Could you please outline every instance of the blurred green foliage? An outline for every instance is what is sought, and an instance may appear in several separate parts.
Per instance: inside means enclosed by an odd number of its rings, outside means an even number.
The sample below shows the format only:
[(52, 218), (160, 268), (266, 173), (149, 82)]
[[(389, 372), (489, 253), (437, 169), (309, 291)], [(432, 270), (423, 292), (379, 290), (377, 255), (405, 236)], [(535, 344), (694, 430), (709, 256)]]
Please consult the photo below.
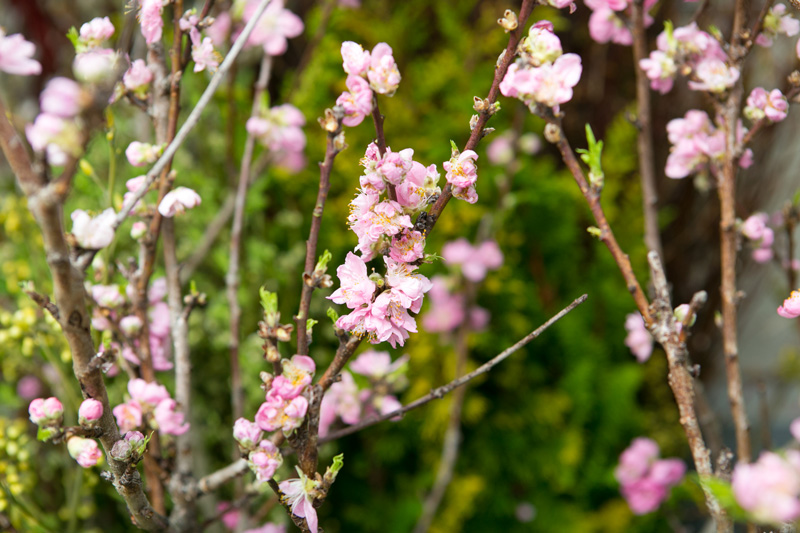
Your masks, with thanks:
[[(609, 253), (585, 229), (593, 223), (580, 193), (549, 146), (507, 169), (490, 166), (484, 152), (491, 135), (479, 148), (479, 203), (451, 202), (427, 244), (427, 253), (440, 252), (443, 242), (463, 236), (472, 241), (483, 223), (505, 252), (505, 265), (484, 282), (477, 301), (493, 315), (487, 332), (470, 336), (470, 370), (518, 340), (579, 295), (589, 293), (589, 301), (468, 389), (463, 413), (463, 442), (454, 477), (432, 528), (434, 532), (533, 531), (668, 531), (663, 512), (675, 512), (676, 500), (654, 515), (634, 517), (620, 496), (613, 472), (619, 454), (635, 436), (646, 435), (660, 443), (664, 455), (688, 456), (666, 381), (666, 365), (659, 351), (647, 365), (637, 365), (623, 344), (625, 315), (635, 309)], [(496, 59), (508, 40), (495, 21), (508, 5), (497, 0), (365, 2), (361, 10), (335, 9), (324, 35), (294, 91), (288, 63), (299, 57), (299, 41), (277, 64), (270, 88), (273, 103), (293, 102), (306, 114), (309, 166), (297, 175), (270, 168), (256, 181), (247, 198), (240, 297), (243, 309), (241, 358), (247, 395), (246, 412), (251, 419), (263, 397), (257, 373), (265, 369), (256, 328), (261, 314), (257, 287), (277, 292), (285, 322), (296, 312), (305, 245), (325, 139), (315, 121), (345, 87), (338, 45), (348, 39), (370, 47), (383, 40), (392, 46), (404, 79), (395, 97), (380, 99), (388, 144), (395, 150), (414, 148), (415, 159), (427, 165), (449, 160), (451, 138), (461, 147), (468, 137), (473, 95), (486, 95)], [(10, 179), (3, 179), (0, 206), (2, 281), (0, 285), (0, 373), (0, 508), (20, 531), (132, 531), (123, 503), (95, 469), (83, 470), (59, 447), (34, 443), (35, 427), (25, 421), (27, 403), (16, 395), (18, 379), (33, 374), (45, 384), (40, 396), (57, 395), (65, 402), (67, 421), (74, 420), (80, 395), (70, 371), (70, 355), (54, 324), (19, 290), (18, 282), (31, 279), (44, 294), (51, 289), (38, 231)], [(323, 448), (321, 465), (342, 451), (346, 461), (328, 501), (320, 509), (320, 522), (328, 532), (407, 532), (415, 525), (439, 461), (450, 401), (447, 397), (408, 414), (401, 422), (382, 424)], [(191, 315), (194, 401), (191, 414), (199, 473), (222, 467), (233, 458), (230, 409), (228, 305), (223, 291), (230, 246), (226, 229), (192, 277), (210, 304)], [(258, 58), (250, 52), (241, 59), (235, 83), (221, 89), (175, 160), (179, 184), (198, 190), (203, 205), (176, 221), (180, 259), (193, 254), (235, 183)], [(107, 128), (92, 139), (64, 216), (77, 208), (98, 211), (120, 203), (125, 181), (141, 173), (126, 163), (123, 149), (147, 129), (138, 111), (121, 102), (110, 109)], [(639, 272), (645, 272), (640, 195), (635, 153), (635, 130), (621, 109), (607, 131), (594, 131), (604, 143), (604, 207), (618, 238)], [(374, 134), (370, 121), (346, 130), (349, 147), (336, 160), (319, 245), (333, 252), (332, 272), (357, 241), (344, 222), (361, 173), (358, 161)], [(410, 386), (401, 400), (408, 402), (454, 377), (454, 354), (448, 340), (422, 332), (392, 355), (411, 354)], [(330, 360), (336, 342), (325, 314), (330, 302), (317, 292), (310, 314), (318, 320), (311, 352), (321, 368)], [(521, 122), (523, 131), (541, 132), (542, 124), (515, 100), (501, 98), (503, 109), (489, 124), (501, 132)], [(137, 255), (127, 221), (102, 259), (111, 264)], [(205, 87), (208, 77), (187, 73), (183, 81), (184, 116)], [(587, 32), (553, 11), (537, 8), (533, 18), (552, 17), (560, 31)], [(122, 402), (126, 381), (123, 375), (107, 378), (112, 405)], [(321, 22), (321, 8), (313, 7), (307, 16), (306, 43)], [(534, 506), (535, 520), (523, 524), (514, 514), (521, 503)], [(697, 491), (687, 482), (674, 499), (698, 499)], [(256, 515), (268, 499), (267, 493), (248, 508)], [(510, 193), (501, 200), (498, 190), (511, 179)], [(421, 269), (429, 277), (443, 268), (435, 264)], [(220, 499), (233, 499), (233, 486), (223, 488)], [(213, 503), (205, 503), (204, 516), (213, 516)], [(168, 372), (160, 378), (172, 389)], [(117, 273), (110, 281), (125, 284)]]

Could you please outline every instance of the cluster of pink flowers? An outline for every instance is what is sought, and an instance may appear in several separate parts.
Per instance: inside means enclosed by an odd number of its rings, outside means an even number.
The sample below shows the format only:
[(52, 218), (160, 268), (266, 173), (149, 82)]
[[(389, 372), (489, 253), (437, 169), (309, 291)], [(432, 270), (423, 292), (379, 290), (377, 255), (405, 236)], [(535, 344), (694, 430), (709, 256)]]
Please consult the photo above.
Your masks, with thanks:
[(46, 399), (40, 398), (34, 399), (29, 405), (29, 418), (35, 424), (40, 427), (59, 426), (63, 419), (63, 404), (55, 397), (51, 397)]
[(89, 98), (78, 83), (67, 78), (57, 77), (50, 80), (40, 96), (40, 105), (41, 111), (32, 124), (26, 125), (26, 136), (34, 151), (45, 153), (49, 163), (55, 165), (64, 165), (70, 157), (78, 157), (82, 151), (81, 138), (81, 132), (77, 118)]
[[(52, 432), (61, 426), (63, 419), (63, 406), (57, 398), (51, 397), (46, 399), (40, 398), (34, 399), (29, 406), (29, 419), (40, 427), (40, 436), (43, 429), (45, 431), (46, 439), (52, 436)], [(95, 465), (103, 457), (95, 440), (74, 436), (69, 438), (67, 445), (70, 456), (74, 458), (80, 466), (87, 468)], [(101, 402), (90, 398), (83, 401), (79, 408), (78, 414), (80, 426), (93, 427), (98, 423), (103, 413), (103, 407)]]
[(644, 363), (650, 358), (653, 348), (653, 339), (646, 327), (643, 319), (640, 313), (636, 312), (627, 315), (625, 324), (625, 328), (628, 333), (625, 339), (625, 343), (636, 358), (639, 363)]
[(466, 239), (462, 238), (446, 243), (441, 251), (445, 264), (452, 267), (458, 266), (466, 279), (476, 283), (482, 281), (490, 270), (495, 270), (502, 266), (504, 259), (502, 252), (495, 241), (487, 240), (476, 246), (472, 246)]
[(640, 515), (655, 511), (666, 498), (671, 487), (679, 483), (684, 476), (686, 468), (684, 462), (679, 459), (659, 459), (660, 454), (658, 445), (651, 439), (639, 437), (633, 440), (631, 444), (620, 456), (620, 461), (615, 471), (615, 476), (621, 486), (622, 494), (635, 514)]
[[(703, 171), (711, 167), (712, 173), (722, 161), (725, 154), (725, 135), (724, 128), (714, 126), (707, 113), (697, 110), (689, 110), (683, 118), (671, 120), (667, 125), (668, 139), (673, 145), (667, 160), (665, 172), (668, 177), (676, 179), (684, 178), (691, 174)], [(739, 167), (748, 168), (753, 162), (752, 150), (746, 149), (739, 160)], [(747, 130), (739, 120), (737, 124), (737, 142), (741, 143)]]
[(20, 34), (7, 35), (4, 29), (0, 27), (0, 71), (15, 75), (27, 76), (40, 74), (42, 69), (41, 64), (33, 58), (36, 50), (34, 44), (28, 41)]
[(132, 166), (139, 167), (148, 165), (156, 162), (163, 152), (166, 147), (165, 145), (155, 145), (136, 141), (132, 141), (125, 150), (126, 157), (128, 161)]
[(165, 387), (154, 382), (147, 382), (142, 379), (133, 379), (128, 382), (128, 393), (130, 397), (128, 401), (115, 407), (112, 411), (121, 430), (125, 432), (135, 430), (143, 426), (147, 415), (152, 415), (150, 422), (155, 424), (154, 429), (158, 429), (162, 434), (182, 435), (189, 430), (189, 423), (185, 422), (185, 415), (177, 410), (177, 402), (170, 397), (169, 393)]
[[(390, 413), (400, 408), (401, 404), (393, 393), (400, 390), (406, 386), (407, 355), (399, 358), (393, 362), (389, 353), (368, 350), (350, 363), (349, 371), (342, 371), (342, 380), (332, 385), (324, 397), (321, 404), (319, 433), (322, 437), (327, 434), (331, 425), (339, 418), (346, 424), (352, 425), (377, 414), (382, 415)], [(366, 388), (359, 388), (350, 372), (364, 376), (370, 382)]]
[(652, 51), (649, 58), (642, 59), (639, 66), (645, 71), (651, 83), (651, 88), (664, 94), (670, 91), (679, 70), (686, 74), (693, 74), (694, 78), (689, 83), (690, 89), (721, 93), (733, 86), (740, 75), (738, 68), (726, 65), (727, 55), (718, 41), (711, 35), (699, 29), (694, 22), (689, 25), (673, 29), (669, 26), (657, 37), (657, 50)]
[(350, 41), (346, 41), (341, 44), (341, 53), (343, 60), (343, 70), (348, 74), (346, 84), (348, 90), (339, 96), (336, 103), (344, 108), (346, 116), (343, 122), (346, 126), (355, 126), (361, 123), (366, 115), (372, 113), (373, 101), (373, 92), (390, 96), (394, 94), (398, 87), (401, 80), (400, 74), (393, 56), (391, 47), (385, 43), (378, 43), (371, 52), (365, 51), (360, 44)]
[(531, 27), (528, 34), (520, 43), (518, 49), (519, 57), (509, 68), (500, 86), (501, 93), (506, 96), (517, 98), (533, 109), (537, 103), (557, 110), (559, 105), (567, 102), (573, 97), (573, 87), (579, 82), (582, 71), (581, 58), (576, 54), (563, 54), (560, 41), (554, 33), (552, 24), (548, 21), (539, 21)]
[(732, 486), (736, 500), (742, 508), (752, 515), (753, 519), (759, 523), (775, 524), (794, 521), (800, 517), (800, 453), (796, 450), (787, 450), (783, 456), (769, 451), (762, 452), (757, 462), (751, 464), (737, 463), (732, 475)]
[(306, 161), (303, 152), (306, 145), (306, 138), (302, 128), (305, 123), (305, 118), (300, 110), (291, 104), (284, 104), (267, 109), (262, 109), (259, 116), (248, 119), (246, 126), (247, 132), (254, 136), (268, 149), (272, 152), (272, 162), (295, 173), (305, 167)]
[[(632, 19), (631, 6), (633, 0), (584, 0), (584, 2), (592, 11), (589, 21), (589, 29), (590, 35), (596, 42), (601, 43), (613, 42), (617, 44), (628, 46), (632, 44), (632, 35), (627, 22)], [(644, 18), (645, 26), (649, 27), (653, 22), (653, 18), (648, 13), (651, 7), (656, 4), (657, 0), (645, 0), (643, 8), (645, 12)], [(621, 12), (625, 18), (619, 16)]]
[(249, 467), (255, 474), (258, 481), (263, 483), (269, 481), (283, 461), (282, 455), (275, 445), (268, 439), (262, 439), (262, 430), (259, 425), (241, 417), (234, 423), (233, 435), (241, 450), (246, 453)]
[(384, 278), (374, 274), (378, 284), (368, 276), (365, 262), (353, 253), (348, 253), (345, 263), (336, 270), (342, 286), (328, 298), (335, 302), (345, 304), (354, 311), (339, 318), (336, 323), (337, 327), (360, 336), (367, 335), (373, 344), (388, 341), (394, 348), (399, 343), (402, 347), (410, 332), (417, 332), (416, 321), (408, 312), (419, 313), (424, 295), (431, 287), (431, 282), (423, 275), (414, 273), (417, 267), (408, 263), (397, 262), (390, 257), (383, 257), (388, 271)]
[(303, 423), (308, 407), (308, 400), (302, 395), (306, 388), (311, 383), (316, 367), (314, 362), (309, 356), (299, 355), (294, 355), (291, 360), (283, 359), (282, 364), (282, 373), (272, 379), (270, 387), (266, 394), (266, 400), (260, 407), (255, 416), (255, 423), (263, 430), (269, 432), (280, 430), (288, 436)]
[(774, 38), (781, 34), (791, 37), (800, 33), (800, 21), (792, 17), (790, 13), (787, 13), (787, 7), (783, 4), (776, 4), (770, 8), (763, 21), (761, 31), (757, 36), (755, 42), (761, 46), (768, 47), (772, 46)]
[(201, 22), (200, 18), (196, 13), (196, 9), (193, 8), (186, 12), (180, 20), (179, 24), (181, 31), (188, 33), (192, 44), (192, 59), (195, 63), (194, 72), (199, 72), (204, 70), (215, 71), (219, 65), (222, 56), (214, 49), (214, 44), (211, 37), (202, 38), (200, 28)]
[(73, 72), (78, 80), (89, 83), (107, 83), (116, 78), (119, 56), (115, 50), (103, 46), (107, 40), (113, 36), (115, 29), (108, 17), (94, 19), (82, 25), (75, 46), (77, 54), (73, 63)]
[[(299, 17), (284, 7), (284, 0), (272, 0), (258, 21), (246, 44), (250, 47), (261, 46), (267, 55), (276, 56), (284, 54), (288, 47), (288, 39), (301, 35), (304, 29), (304, 24)], [(219, 14), (212, 25), (208, 28), (207, 32), (216, 46), (222, 46), (230, 36), (235, 39), (255, 13), (260, 2), (256, 0), (236, 0), (230, 11), (225, 11)]]
[(744, 110), (744, 115), (749, 119), (753, 121), (759, 120), (764, 118), (773, 123), (782, 121), (787, 117), (788, 111), (788, 102), (786, 98), (779, 89), (774, 89), (768, 93), (764, 88), (758, 87), (752, 90), (747, 100)]
[[(118, 285), (95, 285), (90, 288), (91, 297), (97, 304), (93, 312), (92, 327), (98, 331), (112, 330), (112, 323), (116, 323), (125, 337), (121, 349), (122, 356), (132, 364), (139, 365), (140, 361), (138, 356), (139, 342), (137, 335), (143, 325), (137, 316), (126, 314), (131, 311), (128, 300), (132, 300), (134, 288), (129, 284), (126, 288), (127, 299), (121, 294)], [(170, 370), (173, 366), (169, 359), (171, 353), (169, 308), (164, 299), (167, 293), (166, 279), (158, 278), (151, 283), (147, 293), (148, 305), (148, 330), (151, 359), (154, 370), (159, 371)], [(119, 347), (112, 342), (112, 346)]]
[(501, 166), (509, 165), (513, 160), (516, 147), (522, 154), (532, 155), (538, 152), (541, 148), (541, 138), (537, 135), (533, 133), (527, 133), (522, 135), (515, 139), (516, 135), (512, 130), (506, 130), (501, 134), (497, 135), (487, 147), (486, 155), (491, 164)]
[(145, 38), (146, 43), (150, 45), (160, 40), (162, 36), (163, 26), (162, 12), (167, 0), (142, 0), (140, 3), (139, 16), (141, 33)]
[(774, 230), (768, 226), (769, 216), (765, 213), (754, 213), (743, 222), (740, 229), (742, 235), (750, 241), (754, 248), (752, 252), (752, 256), (755, 261), (759, 263), (764, 263), (770, 261), (773, 257), (772, 245), (774, 241)]
[(144, 59), (136, 59), (124, 74), (122, 82), (124, 89), (131, 92), (138, 98), (144, 100), (147, 94), (147, 91), (154, 77), (153, 73), (146, 65)]

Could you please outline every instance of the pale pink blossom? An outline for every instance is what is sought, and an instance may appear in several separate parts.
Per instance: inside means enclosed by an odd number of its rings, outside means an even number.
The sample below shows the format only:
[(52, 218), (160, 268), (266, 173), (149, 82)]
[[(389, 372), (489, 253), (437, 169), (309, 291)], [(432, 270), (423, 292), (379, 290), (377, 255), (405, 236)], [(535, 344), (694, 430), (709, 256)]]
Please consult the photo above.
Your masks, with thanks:
[(660, 50), (655, 50), (651, 52), (649, 57), (640, 60), (639, 67), (645, 71), (646, 75), (650, 81), (651, 88), (658, 91), (662, 94), (665, 94), (671, 90), (678, 69), (673, 57)]
[(540, 21), (532, 25), (527, 36), (520, 41), (519, 50), (526, 61), (535, 67), (554, 62), (563, 52), (560, 40), (553, 32), (553, 27), (551, 22), (547, 21)]
[(355, 373), (362, 375), (376, 381), (384, 379), (407, 363), (409, 359), (408, 355), (399, 358), (393, 363), (389, 352), (380, 352), (373, 350), (368, 350), (359, 355), (357, 358), (350, 363), (350, 370)]
[(82, 425), (91, 425), (98, 422), (103, 413), (103, 406), (101, 402), (90, 398), (83, 401), (80, 406), (78, 411), (79, 423)]
[(163, 152), (163, 146), (149, 144), (137, 141), (133, 141), (128, 146), (125, 152), (127, 160), (132, 166), (139, 167), (154, 163), (160, 156)]
[(694, 72), (699, 81), (688, 81), (689, 88), (693, 90), (702, 90), (717, 93), (723, 92), (734, 85), (740, 75), (738, 67), (729, 66), (722, 60), (712, 57), (701, 60), (695, 68)]
[(467, 188), (474, 185), (477, 179), (477, 167), (475, 162), (479, 156), (472, 150), (466, 150), (463, 152), (454, 156), (448, 161), (443, 163), (443, 167), (446, 172), (446, 181), (455, 187)]
[(148, 310), (148, 321), (150, 334), (163, 339), (169, 335), (170, 328), (169, 307), (165, 302), (155, 301), (156, 302), (150, 301), (150, 306)]
[(34, 123), (26, 125), (26, 136), (33, 150), (37, 152), (45, 151), (48, 162), (53, 165), (61, 166), (65, 164), (70, 157), (78, 157), (82, 151), (80, 131), (75, 121), (46, 113), (40, 113), (35, 119)]
[(73, 435), (67, 442), (67, 448), (70, 456), (74, 458), (81, 467), (88, 468), (96, 465), (103, 455), (94, 439), (87, 439)]
[(782, 305), (777, 309), (777, 313), (782, 317), (792, 319), (800, 316), (800, 291), (791, 291), (789, 298), (785, 299)]
[(786, 98), (779, 89), (775, 89), (769, 92), (760, 87), (753, 89), (748, 98), (746, 104), (744, 111), (745, 116), (750, 119), (755, 121), (766, 117), (771, 122), (779, 122), (786, 118), (788, 111), (788, 102)]
[(198, 72), (205, 70), (212, 72), (216, 71), (220, 63), (221, 57), (219, 53), (214, 49), (213, 40), (209, 37), (205, 37), (201, 42), (198, 36), (197, 40), (193, 39), (192, 50), (192, 59), (195, 64), (193, 71)]
[(29, 405), (28, 411), (30, 420), (39, 426), (59, 425), (63, 417), (63, 406), (59, 400), (55, 397), (51, 397), (46, 399), (40, 398), (34, 399)]
[(313, 499), (310, 493), (317, 488), (317, 482), (305, 476), (301, 470), (297, 467), (299, 478), (284, 481), (279, 484), (280, 491), (282, 492), (293, 515), (305, 519), (311, 533), (317, 533), (318, 529), (318, 519), (316, 511), (313, 505)]
[(36, 51), (35, 45), (27, 40), (20, 34), (6, 35), (4, 30), (0, 27), (0, 71), (15, 75), (27, 76), (40, 74), (42, 69), (41, 64), (32, 58)]
[(109, 245), (112, 241), (114, 237), (114, 230), (112, 224), (116, 217), (116, 214), (112, 208), (108, 208), (99, 215), (93, 218), (83, 210), (76, 210), (72, 212), (71, 217), (73, 223), (72, 232), (79, 246), (88, 250), (99, 250)]
[(286, 526), (282, 524), (267, 523), (262, 526), (258, 528), (247, 529), (242, 533), (286, 533)]
[(177, 411), (177, 402), (172, 399), (164, 399), (156, 407), (153, 414), (156, 422), (159, 427), (159, 431), (164, 434), (181, 435), (187, 432), (190, 428), (190, 424), (185, 422), (185, 414)]
[(130, 236), (131, 235), (131, 239), (138, 240), (145, 236), (148, 229), (147, 225), (141, 221), (137, 221), (132, 224)]
[(306, 413), (308, 406), (308, 402), (306, 398), (302, 396), (296, 397), (288, 401), (278, 395), (275, 390), (270, 390), (266, 397), (266, 401), (261, 405), (255, 417), (255, 420), (259, 427), (265, 431), (271, 432), (280, 429), (287, 435), (301, 425)]
[(305, 163), (302, 152), (306, 144), (306, 138), (302, 128), (305, 123), (305, 119), (301, 111), (291, 104), (283, 104), (266, 110), (262, 110), (259, 116), (250, 118), (246, 124), (247, 131), (258, 138), (261, 143), (274, 152), (273, 156), (278, 164), (285, 167), (289, 166), (296, 171), (303, 167)]
[(354, 75), (348, 75), (346, 83), (349, 92), (344, 92), (336, 99), (336, 104), (342, 106), (346, 115), (343, 121), (344, 125), (350, 127), (356, 126), (362, 122), (365, 116), (371, 114), (373, 105), (373, 93), (368, 83), (364, 78)]
[(261, 428), (256, 424), (244, 418), (240, 418), (236, 420), (233, 429), (233, 436), (243, 450), (249, 450), (255, 448), (257, 444), (261, 440), (262, 432)]
[(742, 235), (751, 240), (759, 240), (763, 237), (770, 216), (765, 213), (755, 213), (744, 221), (741, 227)]
[[(276, 56), (284, 54), (288, 47), (287, 39), (299, 36), (304, 31), (304, 25), (301, 19), (289, 10), (285, 9), (283, 0), (273, 0), (266, 9), (256, 25), (247, 42), (248, 45), (259, 45), (263, 47), (265, 53), (272, 56)], [(243, 10), (243, 22), (247, 23), (254, 14), (260, 2), (256, 0), (248, 0)]]
[(627, 46), (632, 44), (632, 35), (625, 23), (614, 11), (606, 7), (593, 10), (589, 20), (589, 32), (593, 40), (600, 43), (614, 42), (614, 43)]
[(222, 47), (227, 41), (231, 34), (231, 29), (233, 24), (233, 20), (228, 10), (220, 12), (214, 19), (214, 22), (208, 27), (206, 29), (206, 34), (210, 37), (215, 46)]
[(397, 201), (405, 208), (407, 212), (412, 213), (424, 208), (432, 197), (441, 193), (441, 189), (438, 185), (440, 175), (435, 164), (427, 167), (413, 160), (411, 167), (408, 171), (403, 182), (396, 186)]
[(271, 387), (274, 392), (279, 396), (285, 400), (290, 400), (298, 396), (302, 393), (306, 386), (310, 384), (316, 368), (313, 359), (307, 356), (301, 355), (294, 355), (291, 360), (283, 360), (282, 365), (282, 373), (274, 378)]
[(680, 482), (684, 475), (686, 470), (685, 464), (680, 459), (659, 459), (659, 452), (658, 445), (650, 439), (644, 438), (636, 438), (632, 443), (620, 456), (620, 462), (615, 471), (615, 476), (621, 486), (621, 492), (634, 514), (645, 514), (656, 510), (667, 496), (670, 488)]
[(132, 337), (140, 331), (143, 324), (140, 318), (134, 315), (130, 315), (122, 318), (119, 323), (120, 329), (123, 333), (129, 337)]
[(624, 450), (619, 459), (619, 464), (615, 470), (615, 477), (621, 484), (625, 484), (641, 478), (645, 476), (651, 465), (659, 456), (659, 446), (652, 440), (644, 437), (640, 437), (633, 440), (630, 446)]
[(85, 99), (80, 85), (74, 81), (70, 79), (62, 77), (57, 77), (50, 80), (40, 96), (40, 103), (42, 113), (53, 115), (68, 119), (74, 117), (80, 113)]
[(112, 409), (112, 413), (115, 417), (121, 432), (125, 432), (134, 430), (142, 425), (142, 408), (138, 401), (132, 400), (131, 401), (118, 405)]
[(351, 309), (355, 309), (363, 305), (371, 302), (376, 289), (376, 285), (373, 281), (369, 279), (365, 262), (350, 251), (345, 259), (345, 263), (337, 268), (337, 275), (340, 281), (341, 287), (335, 291), (327, 298), (339, 304), (344, 304)]
[(88, 83), (107, 83), (116, 79), (119, 56), (113, 49), (92, 49), (89, 51), (77, 54), (73, 62), (73, 72), (78, 80)]
[(386, 284), (391, 290), (393, 296), (404, 308), (409, 309), (414, 313), (418, 313), (421, 307), (424, 294), (430, 290), (432, 285), (429, 279), (423, 275), (414, 272), (417, 267), (408, 263), (400, 262), (394, 260), (390, 257), (384, 257), (384, 261), (386, 265)]
[(391, 96), (395, 93), (401, 80), (400, 74), (392, 54), (392, 49), (387, 43), (379, 43), (373, 49), (370, 56), (370, 65), (367, 74), (370, 86), (376, 93)]
[(430, 308), (427, 313), (423, 316), (423, 325), (426, 330), (430, 332), (447, 332), (455, 330), (465, 319), (465, 304), (463, 295), (459, 294), (452, 294), (449, 290), (444, 277), (435, 275), (432, 279), (432, 287), (428, 294), (431, 304)]
[(788, 449), (783, 456), (768, 451), (762, 452), (757, 462), (749, 464), (739, 462), (734, 469), (732, 477), (732, 484), (734, 495), (740, 506), (752, 516), (754, 520), (760, 523), (777, 524), (781, 522), (789, 522), (800, 518), (800, 460), (800, 452)]
[[(368, 329), (369, 337), (371, 343), (389, 342), (392, 347), (396, 348), (397, 344), (403, 347), (405, 340), (409, 339), (409, 332), (417, 332), (416, 321), (408, 312), (407, 297), (399, 291), (393, 289), (381, 293), (375, 300), (369, 311), (372, 320), (365, 323)], [(421, 305), (421, 297), (418, 304)]]
[(164, 0), (141, 0), (140, 5), (139, 18), (141, 25), (141, 32), (144, 37), (147, 44), (150, 45), (160, 40), (162, 36), (163, 25), (162, 12), (164, 5)]
[(800, 21), (793, 18), (791, 14), (786, 12), (786, 5), (782, 4), (777, 4), (772, 7), (764, 18), (761, 30), (754, 41), (761, 46), (770, 47), (773, 43), (773, 39), (777, 36), (781, 34), (788, 36), (793, 36), (800, 33)]
[(343, 422), (350, 425), (358, 423), (361, 418), (361, 403), (358, 392), (358, 388), (351, 374), (347, 371), (341, 371), (342, 378), (339, 382), (333, 383), (323, 398), (320, 413), (320, 436), (326, 435), (330, 426), (335, 420), (337, 416), (341, 418)]
[(92, 298), (96, 303), (102, 307), (111, 308), (117, 307), (123, 304), (125, 300), (121, 293), (118, 285), (93, 285), (90, 290)]
[(642, 316), (638, 312), (629, 314), (626, 317), (625, 327), (628, 333), (625, 339), (625, 343), (636, 358), (639, 363), (644, 363), (650, 358), (653, 348), (653, 339), (646, 327)]
[(495, 241), (485, 241), (474, 248), (464, 237), (445, 244), (442, 249), (442, 255), (446, 264), (453, 266), (460, 265), (464, 277), (473, 282), (478, 282), (484, 279), (489, 270), (495, 270), (503, 264), (503, 254)]
[(396, 234), (393, 238), (389, 252), (390, 257), (396, 261), (410, 263), (422, 258), (424, 254), (425, 239), (422, 233), (417, 231), (409, 231), (403, 233), (399, 238)]
[(194, 190), (181, 186), (172, 190), (165, 195), (158, 207), (159, 213), (165, 217), (173, 217), (184, 213), (187, 209), (191, 209), (201, 204), (201, 197)]
[(369, 211), (361, 215), (358, 219), (351, 223), (351, 228), (359, 238), (359, 243), (355, 250), (360, 250), (365, 261), (371, 259), (374, 254), (373, 246), (384, 236), (390, 237), (399, 233), (405, 229), (409, 229), (413, 227), (410, 217), (404, 213), (401, 204), (391, 200), (386, 200), (372, 206)]
[(82, 25), (79, 32), (80, 43), (88, 47), (97, 47), (104, 41), (112, 37), (114, 33), (115, 29), (113, 25), (108, 17), (97, 17)]
[(169, 392), (167, 391), (166, 387), (155, 382), (148, 382), (143, 379), (137, 378), (129, 381), (127, 385), (128, 392), (131, 398), (136, 401), (153, 407), (170, 398)]
[(251, 469), (256, 475), (257, 480), (261, 482), (268, 482), (274, 475), (276, 470), (283, 463), (282, 455), (276, 446), (268, 439), (263, 439), (255, 450), (251, 451), (248, 457), (248, 463)]
[(240, 519), (241, 511), (235, 507), (232, 506), (231, 502), (222, 501), (217, 504), (217, 514), (222, 513), (220, 520), (227, 529), (234, 530), (237, 528)]
[(146, 95), (147, 88), (153, 79), (153, 73), (146, 65), (145, 60), (138, 59), (132, 62), (131, 66), (123, 76), (123, 83), (126, 89), (135, 93), (137, 96), (142, 97)]
[(16, 391), (18, 396), (24, 400), (28, 400), (37, 396), (42, 391), (42, 383), (35, 375), (25, 375), (17, 383)]
[(478, 332), (484, 330), (489, 323), (491, 316), (489, 311), (484, 308), (478, 306), (474, 306), (469, 311), (469, 323), (472, 330)]
[(361, 76), (366, 74), (370, 64), (370, 55), (369, 51), (365, 51), (360, 44), (350, 41), (344, 41), (341, 46), (341, 55), (343, 59), (343, 68), (346, 73), (355, 76)]
[(499, 88), (505, 96), (517, 97), (527, 104), (535, 102), (550, 107), (554, 107), (569, 101), (573, 95), (573, 88), (580, 79), (582, 68), (580, 56), (571, 53), (560, 56), (552, 64), (545, 64), (539, 67), (521, 69), (517, 64), (511, 65)]

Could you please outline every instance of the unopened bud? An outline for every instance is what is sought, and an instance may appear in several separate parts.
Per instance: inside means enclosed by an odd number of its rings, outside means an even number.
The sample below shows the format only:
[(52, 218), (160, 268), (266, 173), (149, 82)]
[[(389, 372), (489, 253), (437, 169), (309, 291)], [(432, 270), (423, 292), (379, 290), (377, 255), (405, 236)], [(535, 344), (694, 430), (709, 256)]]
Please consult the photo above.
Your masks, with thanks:
[(288, 324), (284, 324), (275, 329), (276, 339), (281, 342), (289, 342), (291, 339), (291, 334), (293, 330), (293, 325)]
[(507, 33), (514, 30), (518, 27), (518, 19), (516, 14), (511, 10), (509, 9), (504, 12), (504, 18), (498, 19), (498, 23), (504, 30)]
[(790, 84), (795, 87), (800, 86), (800, 71), (796, 70), (790, 74), (787, 78)]
[(479, 113), (484, 111), (488, 108), (489, 104), (488, 103), (488, 99), (482, 99), (478, 96), (474, 96), (474, 100), (473, 109)]
[(549, 142), (554, 144), (558, 143), (561, 139), (561, 130), (559, 126), (552, 123), (548, 123), (544, 129), (544, 133), (545, 139)]
[(474, 130), (477, 126), (480, 117), (476, 114), (477, 115), (472, 115), (472, 116), (469, 123), (470, 131)]
[(331, 109), (326, 109), (323, 117), (319, 117), (318, 121), (321, 127), (326, 131), (331, 133), (335, 132), (338, 128), (338, 122)]
[(345, 141), (345, 134), (342, 130), (334, 139), (334, 148), (337, 152), (341, 152), (348, 146)]
[(114, 444), (110, 453), (112, 458), (118, 461), (125, 461), (130, 458), (132, 453), (132, 449), (131, 445), (128, 441), (124, 440), (118, 440)]

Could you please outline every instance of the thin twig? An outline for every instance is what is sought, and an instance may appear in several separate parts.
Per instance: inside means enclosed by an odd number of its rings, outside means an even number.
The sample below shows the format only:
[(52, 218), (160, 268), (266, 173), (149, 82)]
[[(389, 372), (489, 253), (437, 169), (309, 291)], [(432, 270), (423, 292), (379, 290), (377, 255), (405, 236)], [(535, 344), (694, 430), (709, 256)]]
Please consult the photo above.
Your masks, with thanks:
[(473, 371), (431, 391), (426, 395), (392, 412), (376, 417), (368, 419), (360, 423), (329, 434), (319, 439), (320, 444), (336, 440), (340, 438), (354, 433), (383, 421), (397, 417), (428, 403), (433, 400), (441, 398), (455, 389), (464, 385), (479, 376), (488, 372), (495, 366), (536, 338), (553, 324), (562, 318), (576, 307), (586, 301), (589, 295), (583, 294), (538, 328), (519, 341)]
[[(517, 47), (528, 19), (537, 2), (533, 0), (523, 0), (518, 19), (518, 27), (510, 33), (509, 41), (497, 65), (492, 83), (486, 101), (488, 105), (479, 114), (478, 120), (463, 150), (474, 150), (483, 136), (484, 128), (492, 113), (491, 108), (496, 101), (499, 94), (499, 86), (506, 74), (511, 63), (513, 62)], [(429, 215), (429, 233), (434, 226), (452, 196), (452, 186), (448, 183), (443, 189), (441, 194), (431, 209)]]

